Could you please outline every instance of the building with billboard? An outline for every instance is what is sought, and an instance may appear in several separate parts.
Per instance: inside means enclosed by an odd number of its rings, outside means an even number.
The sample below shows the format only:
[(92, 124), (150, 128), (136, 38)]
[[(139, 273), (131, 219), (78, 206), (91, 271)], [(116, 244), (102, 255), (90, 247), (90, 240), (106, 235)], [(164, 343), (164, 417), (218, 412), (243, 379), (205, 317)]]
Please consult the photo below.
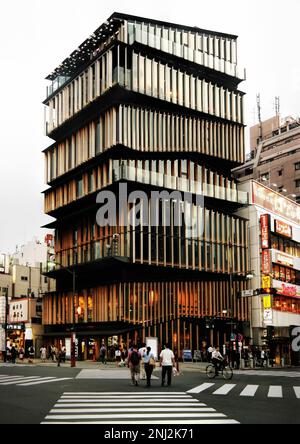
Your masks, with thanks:
[(249, 192), (250, 198), (250, 207), (239, 210), (239, 214), (249, 220), (251, 260), (251, 267), (255, 272), (255, 276), (252, 282), (253, 289), (258, 295), (250, 298), (252, 311), (251, 319), (253, 340), (255, 345), (268, 347), (275, 358), (277, 364), (300, 364), (300, 355), (292, 350), (291, 333), (294, 327), (300, 326), (300, 205), (256, 181), (250, 181), (240, 185), (243, 190)]

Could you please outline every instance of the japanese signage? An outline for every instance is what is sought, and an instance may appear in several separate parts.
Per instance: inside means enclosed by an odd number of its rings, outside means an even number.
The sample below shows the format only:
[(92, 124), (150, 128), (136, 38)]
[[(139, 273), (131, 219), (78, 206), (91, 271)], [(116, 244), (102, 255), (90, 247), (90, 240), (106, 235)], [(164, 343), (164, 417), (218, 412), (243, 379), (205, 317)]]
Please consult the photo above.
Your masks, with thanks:
[(271, 296), (264, 296), (263, 299), (263, 305), (264, 309), (271, 309), (272, 307), (272, 305)]
[(28, 309), (29, 301), (24, 299), (22, 299), (18, 301), (17, 300), (10, 303), (9, 310), (9, 322), (12, 323), (27, 322), (28, 320)]
[(294, 259), (292, 256), (282, 252), (274, 251), (273, 255), (272, 253), (273, 259), (273, 261), (278, 264), (283, 265), (294, 268)]
[(265, 214), (260, 217), (261, 231), (261, 245), (262, 249), (270, 249), (270, 216), (269, 214)]
[(5, 296), (0, 296), (0, 324), (4, 324), (5, 322), (6, 303), (6, 299)]
[(270, 250), (263, 250), (262, 253), (262, 273), (265, 274), (266, 274), (270, 273), (271, 269), (271, 254)]
[(271, 277), (269, 276), (263, 276), (262, 279), (262, 288), (265, 290), (267, 290), (271, 288)]
[(264, 323), (267, 325), (271, 325), (273, 322), (273, 314), (272, 309), (264, 309), (263, 316)]
[(289, 225), (281, 221), (277, 220), (275, 220), (275, 233), (287, 237), (291, 239), (292, 237), (292, 226)]
[(289, 297), (298, 298), (300, 298), (300, 286), (295, 286), (297, 285), (290, 284), (275, 280), (273, 280), (273, 288), (276, 289), (277, 294)]
[(289, 199), (284, 197), (277, 193), (254, 181), (252, 183), (252, 199), (253, 203), (273, 212), (296, 223), (296, 224), (300, 224), (300, 205), (297, 204)]

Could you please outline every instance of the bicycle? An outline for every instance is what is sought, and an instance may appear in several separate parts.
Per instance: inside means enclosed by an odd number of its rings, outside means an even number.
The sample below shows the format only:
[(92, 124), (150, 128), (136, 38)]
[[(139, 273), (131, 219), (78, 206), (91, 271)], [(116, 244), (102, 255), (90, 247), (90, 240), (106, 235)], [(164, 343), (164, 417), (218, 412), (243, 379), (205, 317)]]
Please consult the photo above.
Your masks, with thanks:
[[(233, 370), (226, 360), (220, 363), (219, 373), (220, 372), (221, 372), (224, 379), (227, 380), (231, 380), (233, 376)], [(210, 364), (209, 364), (206, 369), (206, 375), (207, 375), (209, 379), (214, 379), (217, 375), (216, 369), (214, 365)]]

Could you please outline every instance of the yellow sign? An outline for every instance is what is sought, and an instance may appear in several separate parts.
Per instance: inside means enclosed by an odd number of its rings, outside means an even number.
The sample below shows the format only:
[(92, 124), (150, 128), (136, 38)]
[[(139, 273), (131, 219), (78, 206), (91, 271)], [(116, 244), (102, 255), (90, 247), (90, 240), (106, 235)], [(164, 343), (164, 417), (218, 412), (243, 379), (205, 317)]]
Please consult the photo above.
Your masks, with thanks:
[(262, 279), (262, 288), (265, 289), (270, 289), (271, 287), (271, 277), (269, 276), (263, 276)]
[(264, 309), (271, 309), (272, 307), (271, 300), (271, 296), (265, 296), (264, 295), (263, 300)]

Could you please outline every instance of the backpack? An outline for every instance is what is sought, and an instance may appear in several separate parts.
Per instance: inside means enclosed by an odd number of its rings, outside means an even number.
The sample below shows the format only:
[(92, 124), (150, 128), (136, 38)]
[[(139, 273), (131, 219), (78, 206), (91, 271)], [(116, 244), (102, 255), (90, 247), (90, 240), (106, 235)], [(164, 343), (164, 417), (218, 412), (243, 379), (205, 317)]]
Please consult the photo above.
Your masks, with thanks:
[(139, 357), (138, 353), (137, 351), (133, 351), (131, 354), (130, 358), (130, 362), (131, 362), (133, 366), (137, 366), (138, 365), (140, 360)]

